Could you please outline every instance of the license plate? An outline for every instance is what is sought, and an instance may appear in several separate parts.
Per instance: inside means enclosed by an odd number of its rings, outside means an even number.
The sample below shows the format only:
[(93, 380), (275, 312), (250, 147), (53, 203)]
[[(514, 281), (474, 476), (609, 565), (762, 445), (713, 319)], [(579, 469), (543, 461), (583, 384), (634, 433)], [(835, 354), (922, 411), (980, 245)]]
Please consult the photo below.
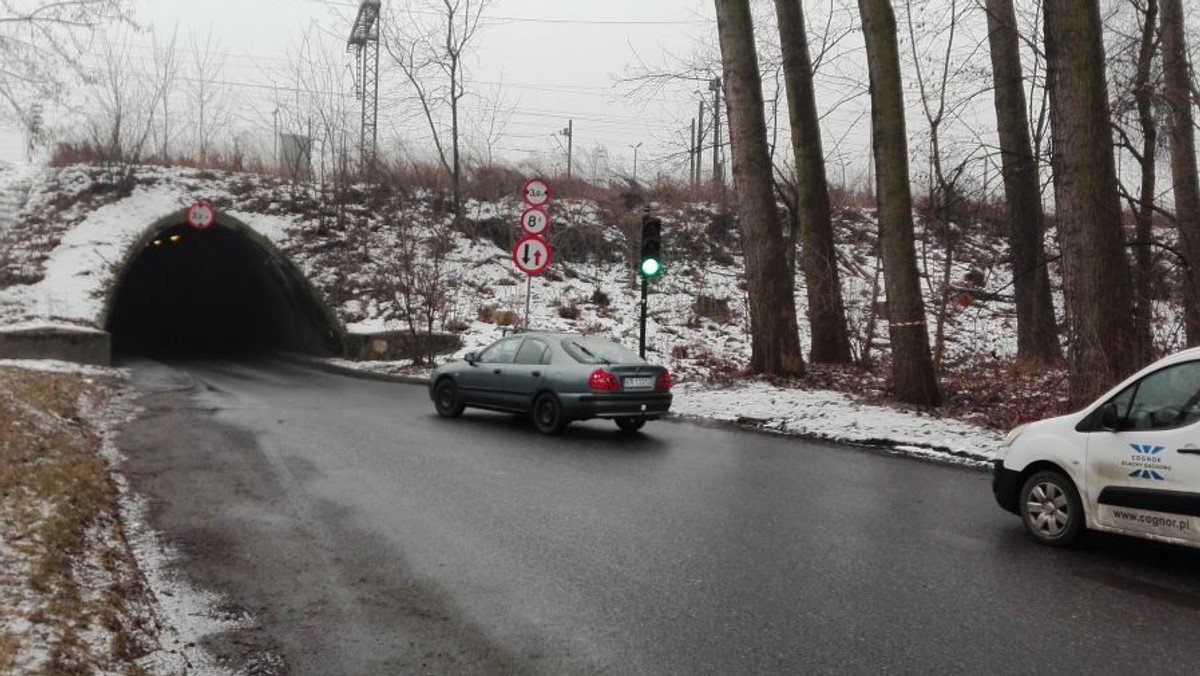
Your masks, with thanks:
[(654, 379), (649, 377), (633, 377), (624, 379), (624, 387), (627, 389), (647, 389), (653, 387), (654, 383)]

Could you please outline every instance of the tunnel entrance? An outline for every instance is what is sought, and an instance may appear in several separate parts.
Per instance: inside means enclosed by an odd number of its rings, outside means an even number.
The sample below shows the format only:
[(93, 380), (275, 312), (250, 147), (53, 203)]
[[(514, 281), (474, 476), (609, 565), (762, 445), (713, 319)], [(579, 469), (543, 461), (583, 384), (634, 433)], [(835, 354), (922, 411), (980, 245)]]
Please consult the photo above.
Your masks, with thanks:
[(111, 334), (114, 354), (143, 354), (161, 356), (224, 355), (283, 350), (322, 355), (340, 355), (343, 342), (335, 321), (294, 265), (245, 234), (219, 223), (202, 231), (181, 223), (159, 229), (142, 241), (131, 255), (110, 299), (106, 330)]

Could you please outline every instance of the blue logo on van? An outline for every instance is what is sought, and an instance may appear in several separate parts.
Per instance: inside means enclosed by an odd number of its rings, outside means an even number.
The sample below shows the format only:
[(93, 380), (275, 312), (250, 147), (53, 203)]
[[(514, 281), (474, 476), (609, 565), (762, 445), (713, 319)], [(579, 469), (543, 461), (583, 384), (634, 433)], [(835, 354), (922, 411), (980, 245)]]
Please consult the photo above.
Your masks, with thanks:
[(1137, 444), (1130, 444), (1131, 447), (1136, 453), (1150, 455), (1156, 455), (1164, 450), (1164, 446), (1157, 446)]
[(1153, 470), (1143, 469), (1139, 469), (1130, 473), (1129, 477), (1161, 481), (1165, 480), (1163, 476)]

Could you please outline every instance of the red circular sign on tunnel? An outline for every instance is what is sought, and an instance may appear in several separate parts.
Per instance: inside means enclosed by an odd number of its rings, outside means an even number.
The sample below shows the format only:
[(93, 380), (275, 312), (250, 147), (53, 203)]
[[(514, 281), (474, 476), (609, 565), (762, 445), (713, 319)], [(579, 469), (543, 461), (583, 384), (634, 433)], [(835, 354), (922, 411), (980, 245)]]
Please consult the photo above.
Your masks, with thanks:
[(187, 208), (185, 214), (186, 221), (191, 227), (202, 230), (209, 228), (215, 223), (215, 209), (207, 202), (201, 200), (196, 202)]

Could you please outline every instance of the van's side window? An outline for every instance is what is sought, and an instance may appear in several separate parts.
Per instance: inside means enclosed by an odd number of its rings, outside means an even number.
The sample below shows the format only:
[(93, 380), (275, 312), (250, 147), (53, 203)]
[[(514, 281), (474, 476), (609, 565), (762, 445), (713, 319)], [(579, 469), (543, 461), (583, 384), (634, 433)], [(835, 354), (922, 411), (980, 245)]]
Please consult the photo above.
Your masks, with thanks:
[(1168, 367), (1147, 376), (1119, 393), (1113, 400), (1126, 423), (1126, 428), (1133, 430), (1148, 430), (1173, 428), (1188, 425), (1200, 419), (1200, 362), (1189, 362)]

